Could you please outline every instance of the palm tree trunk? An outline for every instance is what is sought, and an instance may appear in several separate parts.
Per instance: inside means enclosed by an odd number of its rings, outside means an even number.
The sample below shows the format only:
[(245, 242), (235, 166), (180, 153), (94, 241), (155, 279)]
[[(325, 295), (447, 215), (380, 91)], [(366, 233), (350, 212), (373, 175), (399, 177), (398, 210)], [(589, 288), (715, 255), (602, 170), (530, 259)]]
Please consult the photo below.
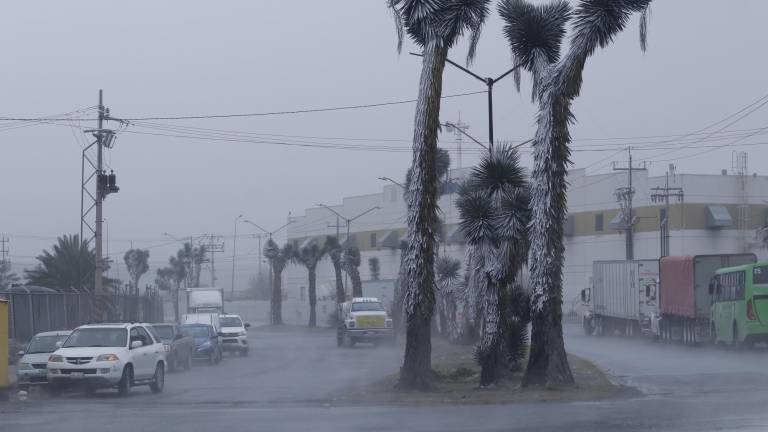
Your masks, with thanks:
[(363, 297), (362, 286), (360, 274), (358, 269), (354, 267), (350, 269), (350, 276), (352, 283), (352, 291), (353, 289), (352, 297)]
[(412, 175), (412, 180), (408, 196), (408, 244), (405, 261), (406, 283), (406, 345), (403, 365), (400, 372), (399, 388), (429, 389), (433, 372), (431, 366), (431, 345), (430, 324), (435, 303), (434, 282), (435, 228), (437, 220), (438, 181), (436, 169), (437, 146), (442, 78), (449, 47), (432, 40), (424, 48), (417, 106), (415, 111)]
[(499, 377), (502, 340), (502, 329), (501, 324), (502, 318), (500, 308), (500, 288), (497, 283), (487, 279), (485, 292), (483, 300), (483, 321), (481, 327), (481, 336), (477, 351), (477, 359), (481, 366), (480, 387), (486, 387), (492, 385), (497, 381)]
[(308, 288), (309, 294), (310, 311), (309, 320), (309, 327), (317, 327), (316, 318), (316, 305), (317, 301), (316, 294), (316, 267), (308, 267), (309, 290)]
[[(568, 124), (571, 120), (570, 99), (552, 89), (551, 85), (540, 95), (538, 127), (534, 141), (534, 164), (531, 176), (532, 238), (530, 258), (530, 266), (532, 295), (531, 302), (531, 319), (532, 325), (531, 346), (527, 369), (523, 381), (523, 385), (544, 385), (573, 384), (574, 380), (568, 362), (562, 334), (562, 272), (564, 252), (563, 237), (563, 225), (567, 216), (566, 177), (569, 164), (568, 133)], [(580, 59), (577, 67), (581, 70), (584, 61)]]
[(272, 319), (271, 321), (273, 325), (283, 325), (282, 314), (282, 298), (281, 285), (282, 279), (281, 277), (282, 271), (273, 270), (273, 288), (271, 298), (271, 309)]
[(332, 260), (334, 269), (336, 286), (336, 300), (337, 304), (341, 304), (346, 300), (346, 296), (343, 284), (343, 278), (340, 260), (340, 258), (333, 257)]
[(179, 296), (180, 287), (178, 283), (177, 283), (173, 291), (173, 300), (174, 314), (175, 322), (180, 324)]

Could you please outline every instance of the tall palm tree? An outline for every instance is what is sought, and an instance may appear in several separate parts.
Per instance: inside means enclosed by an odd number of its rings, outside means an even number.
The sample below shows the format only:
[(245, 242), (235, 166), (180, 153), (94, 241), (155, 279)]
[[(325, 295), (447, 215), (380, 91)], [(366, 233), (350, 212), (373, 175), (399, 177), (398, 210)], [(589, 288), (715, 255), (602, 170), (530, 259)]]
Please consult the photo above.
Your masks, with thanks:
[(264, 256), (269, 259), (272, 270), (272, 292), (270, 302), (271, 325), (279, 325), (283, 324), (282, 315), (282, 291), (281, 287), (283, 271), (294, 255), (293, 249), (290, 242), (281, 248), (270, 238), (266, 244), (264, 250)]
[[(538, 105), (537, 128), (533, 143), (533, 169), (531, 174), (533, 223), (530, 262), (532, 297), (531, 302), (532, 328), (530, 353), (523, 384), (573, 384), (573, 378), (565, 353), (562, 331), (562, 309), (563, 224), (567, 216), (566, 192), (567, 188), (566, 174), (570, 163), (570, 143), (569, 124), (574, 118), (570, 104), (580, 93), (585, 62), (597, 49), (606, 47), (627, 24), (633, 12), (646, 12), (651, 0), (581, 0), (574, 11), (562, 0), (541, 6), (534, 6), (522, 0), (501, 0), (499, 11), (505, 23), (504, 31), (515, 57), (533, 77), (534, 86), (533, 95)], [(565, 25), (572, 16), (574, 23), (570, 46), (564, 57), (560, 59), (560, 45), (565, 32)], [(641, 45), (645, 47), (646, 22), (644, 18), (641, 27)]]
[(406, 345), (403, 365), (397, 387), (404, 388), (429, 388), (433, 372), (431, 366), (431, 344), (430, 325), (435, 301), (434, 284), (435, 226), (437, 215), (438, 181), (436, 167), (440, 104), (442, 89), (442, 77), (448, 52), (466, 31), (470, 31), (470, 45), (468, 61), (472, 60), (482, 26), (488, 13), (489, 0), (387, 0), (394, 14), (398, 37), (398, 50), (402, 45), (404, 31), (422, 50), (423, 59), (414, 122), (413, 153), (411, 183), (407, 192), (408, 214), (408, 246), (405, 259), (405, 307), (407, 319)]
[(316, 272), (318, 263), (328, 252), (325, 245), (321, 246), (316, 242), (313, 241), (311, 244), (295, 251), (294, 258), (295, 261), (307, 268), (308, 274), (308, 293), (310, 308), (309, 327), (316, 327), (317, 323), (316, 318), (316, 305), (317, 301), (316, 284)]
[(474, 268), (472, 274), (476, 309), (479, 313), (480, 331), (480, 340), (475, 353), (481, 367), (480, 386), (490, 386), (499, 379), (502, 363), (507, 318), (505, 313), (509, 289), (525, 262), (528, 254), (528, 227), (530, 220), (530, 191), (517, 152), (506, 145), (501, 145), (491, 154), (485, 154), (460, 190), (457, 202), (460, 218), (460, 227), (466, 236), (472, 251), (471, 261)]
[(86, 290), (92, 292), (94, 288), (95, 262), (95, 252), (89, 248), (87, 242), (81, 241), (78, 235), (64, 235), (57, 238), (57, 243), (52, 247), (52, 251), (45, 250), (36, 258), (39, 263), (33, 270), (26, 271), (26, 278), (30, 284), (66, 291), (79, 291)]
[(361, 264), (361, 257), (359, 249), (353, 246), (345, 249), (342, 258), (342, 267), (349, 276), (352, 286), (352, 297), (363, 297), (362, 284), (359, 268)]
[(342, 258), (343, 250), (336, 237), (328, 236), (325, 241), (325, 249), (327, 250), (332, 262), (334, 268), (336, 292), (336, 301), (337, 305), (343, 303), (346, 299), (345, 289), (344, 288), (342, 278)]

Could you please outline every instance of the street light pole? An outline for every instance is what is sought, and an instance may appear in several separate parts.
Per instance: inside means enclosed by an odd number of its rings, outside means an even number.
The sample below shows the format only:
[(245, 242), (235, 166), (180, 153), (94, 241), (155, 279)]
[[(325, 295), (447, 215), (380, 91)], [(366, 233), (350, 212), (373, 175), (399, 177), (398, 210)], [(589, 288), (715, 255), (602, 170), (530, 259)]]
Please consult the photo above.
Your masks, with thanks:
[(234, 298), (235, 273), (235, 265), (236, 251), (237, 229), (237, 222), (244, 216), (241, 214), (234, 219), (233, 248), (232, 263), (231, 286), (231, 297)]
[[(493, 153), (494, 138), (493, 121), (493, 88), (494, 84), (501, 80), (522, 66), (522, 64), (516, 65), (496, 78), (492, 78), (488, 77), (484, 78), (455, 62), (449, 59), (445, 61), (476, 79), (484, 83), (487, 87), (488, 99), (488, 117), (489, 153)], [(412, 55), (422, 57), (422, 54), (414, 53), (409, 53)]]

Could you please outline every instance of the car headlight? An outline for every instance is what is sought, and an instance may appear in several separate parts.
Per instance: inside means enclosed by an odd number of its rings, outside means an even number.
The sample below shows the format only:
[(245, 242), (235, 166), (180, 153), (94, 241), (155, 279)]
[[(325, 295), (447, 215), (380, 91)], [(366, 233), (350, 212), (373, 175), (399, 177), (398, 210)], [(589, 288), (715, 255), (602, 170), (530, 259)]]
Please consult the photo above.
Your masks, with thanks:
[(109, 361), (111, 362), (120, 360), (118, 356), (114, 354), (101, 354), (103, 355), (99, 355), (96, 359), (96, 361)]
[(208, 348), (212, 346), (211, 345), (210, 341), (205, 341), (207, 342), (202, 343), (199, 348), (202, 349)]
[(28, 370), (33, 369), (30, 363), (23, 362), (19, 362), (21, 363), (18, 363), (18, 370)]
[(163, 347), (164, 345), (164, 350), (166, 353), (171, 351), (171, 346), (168, 344), (164, 344)]
[(242, 331), (238, 333), (238, 336), (247, 336), (247, 332), (243, 331)]
[(51, 355), (48, 360), (49, 362), (58, 363), (63, 363), (65, 360), (63, 356), (53, 354), (55, 355)]
[(347, 322), (347, 327), (350, 328), (355, 328), (356, 325), (354, 320), (350, 320), (348, 321)]
[(392, 326), (392, 320), (390, 319), (386, 319), (385, 322), (385, 327), (387, 328), (391, 328)]

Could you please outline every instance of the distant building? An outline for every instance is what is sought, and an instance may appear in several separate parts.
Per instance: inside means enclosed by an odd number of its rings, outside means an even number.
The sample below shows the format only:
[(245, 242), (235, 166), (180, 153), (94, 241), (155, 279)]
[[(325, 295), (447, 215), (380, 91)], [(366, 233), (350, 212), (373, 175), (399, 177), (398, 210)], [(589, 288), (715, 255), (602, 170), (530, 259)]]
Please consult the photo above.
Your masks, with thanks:
[[(660, 225), (666, 211), (665, 199), (651, 199), (669, 187), (669, 255), (750, 252), (765, 256), (761, 229), (768, 225), (768, 176), (724, 174), (720, 175), (677, 174), (649, 177), (646, 171), (633, 172), (633, 187), (634, 259), (658, 259), (661, 253)], [(621, 172), (587, 176), (584, 169), (574, 169), (569, 174), (568, 217), (565, 227), (564, 301), (567, 305), (576, 299), (581, 289), (589, 285), (593, 260), (625, 259), (626, 250), (625, 221), (615, 190), (627, 186), (627, 172)], [(361, 275), (363, 280), (370, 279), (367, 259), (376, 255), (380, 262), (380, 280), (394, 280), (397, 276), (400, 259), (399, 243), (406, 238), (406, 209), (401, 186), (386, 184), (379, 193), (345, 198), (332, 209), (347, 217), (353, 217), (375, 206), (382, 208), (369, 213), (351, 223), (349, 238), (344, 220), (339, 220), (338, 237), (342, 244), (354, 244), (361, 249)], [(330, 210), (320, 207), (309, 208), (288, 227), (288, 241), (299, 247), (337, 235), (337, 217)], [(458, 213), (454, 205), (455, 194), (441, 196), (439, 202), (445, 226), (439, 252), (463, 260), (466, 248), (465, 239), (458, 227)], [(306, 298), (307, 274), (303, 267), (292, 265), (285, 270), (285, 288), (288, 298)], [(331, 302), (335, 291), (333, 268), (327, 258), (317, 268), (318, 294)], [(469, 174), (469, 169), (452, 170), (451, 177), (462, 178)], [(676, 187), (683, 190), (682, 199), (678, 199)]]

